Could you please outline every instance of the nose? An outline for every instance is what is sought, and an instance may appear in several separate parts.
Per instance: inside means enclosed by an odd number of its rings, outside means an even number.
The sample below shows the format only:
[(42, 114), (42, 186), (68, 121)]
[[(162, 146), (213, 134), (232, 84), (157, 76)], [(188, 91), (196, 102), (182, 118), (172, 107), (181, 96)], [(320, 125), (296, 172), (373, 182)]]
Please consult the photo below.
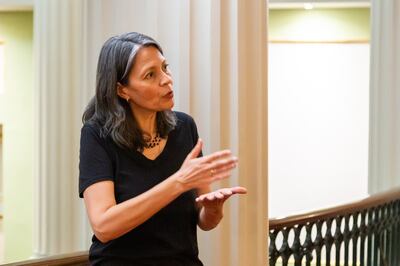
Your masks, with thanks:
[(171, 85), (172, 87), (173, 83), (173, 79), (170, 73), (161, 72), (163, 73), (161, 78), (160, 81), (160, 86)]

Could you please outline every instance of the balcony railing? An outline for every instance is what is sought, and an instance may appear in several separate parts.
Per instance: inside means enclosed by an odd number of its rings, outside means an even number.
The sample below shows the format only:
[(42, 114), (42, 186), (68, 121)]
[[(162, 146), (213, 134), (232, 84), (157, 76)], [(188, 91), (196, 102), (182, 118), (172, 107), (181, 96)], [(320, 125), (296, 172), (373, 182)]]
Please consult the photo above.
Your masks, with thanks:
[(400, 187), (393, 190), (371, 196), (356, 202), (336, 207), (280, 219), (269, 219), (269, 266), (290, 265), (335, 265), (400, 266)]
[[(400, 266), (400, 187), (393, 190), (371, 196), (356, 202), (336, 207), (280, 219), (269, 219), (270, 238), (269, 249), (269, 266), (292, 265), (333, 265)], [(5, 264), (11, 266), (21, 265), (36, 266), (52, 266), (61, 265), (66, 266), (75, 265), (84, 266), (89, 265), (87, 251), (26, 261), (15, 263)]]

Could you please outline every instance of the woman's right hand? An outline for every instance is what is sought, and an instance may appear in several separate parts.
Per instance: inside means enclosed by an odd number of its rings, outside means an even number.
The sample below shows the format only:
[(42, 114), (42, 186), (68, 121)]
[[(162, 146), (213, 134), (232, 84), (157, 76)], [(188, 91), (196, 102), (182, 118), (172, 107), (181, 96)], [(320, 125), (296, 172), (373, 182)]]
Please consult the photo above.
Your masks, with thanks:
[(210, 185), (212, 182), (229, 177), (233, 169), (237, 166), (238, 158), (233, 156), (230, 150), (224, 150), (215, 152), (209, 155), (198, 158), (203, 146), (203, 142), (200, 138), (196, 145), (187, 156), (179, 171), (174, 175), (176, 179), (185, 191)]

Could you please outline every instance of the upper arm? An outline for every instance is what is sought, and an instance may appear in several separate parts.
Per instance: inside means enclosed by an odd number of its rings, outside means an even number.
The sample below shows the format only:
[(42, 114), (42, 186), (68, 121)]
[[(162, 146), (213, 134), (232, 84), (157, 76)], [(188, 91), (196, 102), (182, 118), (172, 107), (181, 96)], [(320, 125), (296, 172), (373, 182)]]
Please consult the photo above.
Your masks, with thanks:
[(116, 203), (114, 192), (114, 175), (113, 164), (111, 160), (110, 155), (105, 148), (105, 140), (100, 137), (98, 132), (89, 126), (84, 126), (81, 131), (79, 170), (79, 196), (84, 197), (84, 201), (86, 206), (89, 219), (95, 232), (100, 223), (102, 214), (109, 208), (115, 205)]
[(114, 183), (111, 181), (102, 181), (91, 185), (84, 191), (83, 196), (89, 219), (93, 229), (96, 231), (97, 225), (101, 223), (101, 216), (111, 207), (116, 205), (116, 202), (114, 192)]

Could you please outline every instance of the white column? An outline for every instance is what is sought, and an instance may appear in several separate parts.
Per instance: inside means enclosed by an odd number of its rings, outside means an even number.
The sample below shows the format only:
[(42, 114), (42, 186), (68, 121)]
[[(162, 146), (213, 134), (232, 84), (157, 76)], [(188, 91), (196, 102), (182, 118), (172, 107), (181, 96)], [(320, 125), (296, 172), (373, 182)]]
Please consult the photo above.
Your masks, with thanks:
[[(267, 241), (268, 237), (266, 225), (267, 213), (267, 90), (267, 56), (266, 1), (252, 1), (238, 0), (236, 1), (223, 1), (222, 12), (230, 11), (226, 19), (230, 19), (220, 31), (227, 32), (227, 38), (223, 40), (221, 50), (229, 50), (229, 61), (221, 60), (221, 69), (227, 69), (220, 76), (226, 75), (227, 84), (221, 87), (230, 97), (230, 102), (223, 112), (227, 115), (220, 120), (226, 123), (226, 127), (221, 127), (221, 134), (228, 134), (227, 129), (231, 129), (230, 136), (220, 138), (225, 139), (230, 139), (230, 144), (237, 149), (240, 162), (237, 183), (248, 188), (249, 194), (238, 202), (238, 208), (234, 208), (231, 212), (232, 230), (237, 226), (238, 234), (236, 240), (233, 232), (232, 239), (233, 247), (230, 252), (237, 250), (239, 265), (267, 265)], [(230, 264), (234, 266), (234, 260)], [(234, 253), (230, 253), (233, 258)]]
[(82, 91), (82, 56), (83, 32), (81, 27), (84, 7), (84, 1), (77, 0), (65, 1), (39, 0), (35, 2), (34, 15), (35, 88), (35, 162), (35, 173), (34, 212), (35, 216), (34, 235), (34, 256), (38, 257), (68, 252), (79, 249), (79, 205), (77, 185), (78, 175), (77, 169), (78, 155), (79, 133), (81, 110), (79, 105)]
[(371, 60), (370, 83), (370, 132), (369, 165), (369, 192), (374, 193), (400, 185), (400, 74), (400, 55), (399, 51), (400, 43), (400, 2), (397, 0), (371, 0), (371, 17), (372, 21), (371, 26), (372, 30), (371, 39)]
[(267, 215), (267, 70), (266, 5), (264, 1), (192, 1), (190, 11), (190, 112), (196, 119), (200, 133), (205, 141), (207, 152), (229, 147), (239, 158), (239, 170), (229, 179), (213, 187), (242, 185), (248, 188), (249, 194), (243, 197), (234, 197), (227, 202), (223, 223), (216, 229), (211, 232), (200, 233), (200, 253), (205, 265), (266, 265), (268, 233), (266, 225)]

